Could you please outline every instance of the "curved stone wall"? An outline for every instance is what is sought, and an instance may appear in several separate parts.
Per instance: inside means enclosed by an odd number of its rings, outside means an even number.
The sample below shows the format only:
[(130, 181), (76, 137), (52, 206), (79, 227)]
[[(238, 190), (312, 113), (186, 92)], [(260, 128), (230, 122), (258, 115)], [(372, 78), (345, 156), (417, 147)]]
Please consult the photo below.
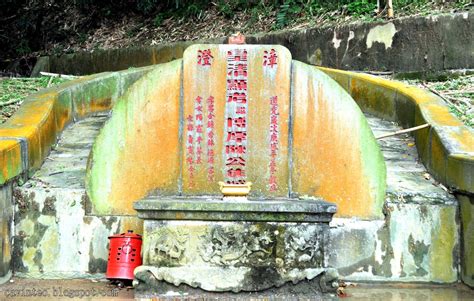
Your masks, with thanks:
[[(473, 234), (474, 226), (474, 131), (464, 125), (449, 112), (449, 108), (441, 98), (423, 89), (365, 74), (325, 68), (320, 68), (338, 82), (354, 99), (364, 112), (369, 112), (381, 118), (398, 122), (405, 127), (409, 127), (429, 123), (431, 127), (413, 132), (419, 156), (430, 173), (439, 181), (453, 190), (460, 204), (461, 232), (462, 237), (461, 256), (461, 276), (463, 281), (472, 287), (474, 286), (474, 238)], [(444, 270), (440, 266), (439, 271)], [(443, 229), (448, 229), (448, 225)]]
[[(346, 92), (325, 74), (306, 64), (293, 61), (291, 77), (289, 61), (285, 72), (272, 75), (272, 89), (264, 89), (265, 73), (255, 75), (255, 79), (249, 81), (249, 96), (254, 111), (250, 110), (247, 122), (254, 125), (247, 130), (249, 156), (246, 162), (253, 167), (246, 173), (253, 183), (254, 197), (284, 197), (290, 195), (298, 195), (302, 197), (321, 197), (338, 205), (337, 215), (341, 217), (356, 217), (364, 219), (383, 218), (382, 208), (385, 195), (386, 173), (383, 157), (364, 116)], [(87, 188), (94, 214), (134, 214), (132, 203), (151, 193), (162, 195), (212, 195), (219, 194), (217, 182), (225, 177), (221, 151), (224, 138), (224, 111), (226, 100), (224, 82), (226, 70), (214, 57), (215, 73), (206, 73), (203, 78), (212, 77), (209, 83), (191, 75), (196, 64), (194, 56), (190, 55), (190, 59), (184, 61), (183, 97), (179, 95), (181, 71), (181, 60), (161, 65), (137, 82), (114, 106), (112, 116), (97, 138), (91, 155), (87, 178)], [(195, 166), (196, 179), (192, 180), (185, 174), (188, 168), (183, 154), (186, 150), (185, 146), (179, 147), (179, 141), (186, 139), (184, 119), (178, 113), (182, 109), (185, 117), (194, 111), (194, 93), (214, 96), (216, 105), (215, 180), (213, 184), (209, 184), (206, 167)], [(266, 93), (282, 92), (279, 98), (279, 114), (282, 124), (280, 128), (282, 157), (278, 159), (278, 171), (276, 176), (281, 184), (281, 190), (270, 192), (266, 183), (268, 162), (265, 162), (267, 149), (264, 137), (269, 125), (270, 116), (264, 116), (268, 108)], [(249, 68), (249, 74), (256, 74), (260, 64)], [(214, 54), (223, 50), (207, 44)], [(287, 129), (291, 119), (293, 130)], [(290, 76), (292, 94), (290, 102)]]
[(324, 68), (319, 68), (338, 82), (354, 99), (364, 112), (368, 112), (384, 119), (395, 121), (406, 128), (427, 123), (431, 126), (413, 133), (419, 155), (427, 169), (433, 174), (438, 181), (460, 193), (474, 194), (474, 131), (466, 126), (449, 112), (449, 108), (441, 98), (432, 93), (416, 87), (370, 75), (360, 73)]
[(120, 72), (104, 73), (87, 76), (65, 83), (57, 87), (45, 89), (28, 97), (17, 112), (0, 127), (0, 154), (4, 163), (0, 177), (0, 184), (3, 184), (24, 172), (31, 172), (40, 167), (52, 146), (56, 143), (59, 134), (68, 124), (88, 115), (109, 110), (117, 98), (136, 80), (152, 68), (149, 67)]
[[(16, 248), (21, 248), (21, 237), (13, 240), (13, 218), (16, 213), (13, 206), (18, 206), (23, 210), (28, 210), (30, 204), (21, 202), (21, 198), (13, 197), (14, 193), (12, 189), (18, 181), (20, 183), (41, 166), (52, 148), (56, 143), (61, 131), (69, 124), (88, 115), (104, 111), (108, 111), (118, 97), (134, 82), (151, 68), (143, 68), (111, 73), (103, 73), (84, 77), (63, 84), (57, 87), (43, 90), (26, 98), (19, 110), (0, 127), (0, 162), (1, 166), (0, 179), (0, 225), (1, 229), (0, 254), (0, 283), (8, 280), (12, 266), (21, 262), (21, 255), (23, 251), (12, 249), (12, 241), (16, 240)], [(57, 219), (50, 224), (58, 225)], [(16, 259), (16, 263), (12, 264), (12, 257)], [(53, 257), (58, 254), (49, 254)], [(35, 214), (40, 214), (37, 209)]]
[[(431, 173), (441, 182), (455, 190), (461, 203), (461, 215), (463, 231), (463, 280), (472, 286), (473, 256), (474, 242), (471, 235), (474, 224), (472, 211), (474, 200), (473, 195), (474, 135), (472, 130), (464, 126), (449, 113), (443, 101), (436, 96), (423, 90), (396, 82), (358, 73), (321, 68), (351, 94), (362, 110), (390, 120), (396, 121), (405, 127), (417, 125), (427, 122), (431, 124), (430, 128), (421, 130), (415, 133), (416, 143), (420, 156)], [(68, 124), (84, 116), (109, 109), (131, 84), (154, 67), (88, 76), (62, 85), (57, 88), (48, 89), (31, 96), (14, 116), (0, 127), (0, 148), (2, 164), (2, 171), (0, 181), (3, 185), (1, 189), (3, 205), (3, 254), (3, 264), (0, 268), (0, 276), (8, 272), (10, 261), (10, 226), (13, 214), (12, 205), (11, 184), (18, 176), (39, 168), (63, 128)], [(437, 257), (433, 257), (433, 262), (438, 262)], [(436, 281), (454, 281), (442, 279)], [(454, 212), (452, 220), (457, 217)], [(443, 266), (439, 265), (438, 269), (442, 270)]]

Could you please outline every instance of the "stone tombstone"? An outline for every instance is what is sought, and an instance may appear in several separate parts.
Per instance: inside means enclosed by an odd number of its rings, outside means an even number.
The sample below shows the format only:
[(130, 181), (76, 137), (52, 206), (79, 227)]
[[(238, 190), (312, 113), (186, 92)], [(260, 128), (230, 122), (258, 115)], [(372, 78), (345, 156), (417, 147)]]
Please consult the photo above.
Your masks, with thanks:
[(291, 55), (286, 48), (275, 45), (205, 45), (200, 44), (187, 47), (183, 57), (183, 116), (184, 120), (182, 134), (183, 157), (182, 174), (182, 189), (184, 195), (199, 195), (220, 194), (217, 182), (222, 181), (231, 184), (243, 184), (248, 181), (253, 183), (250, 197), (283, 197), (289, 194), (288, 138), (289, 132)]

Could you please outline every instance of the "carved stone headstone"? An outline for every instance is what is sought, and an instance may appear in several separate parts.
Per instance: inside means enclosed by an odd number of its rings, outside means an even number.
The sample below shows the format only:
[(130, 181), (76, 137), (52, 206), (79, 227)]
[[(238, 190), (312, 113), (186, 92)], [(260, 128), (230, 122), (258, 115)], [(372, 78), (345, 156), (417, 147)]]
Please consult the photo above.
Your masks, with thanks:
[(184, 110), (183, 149), (183, 194), (188, 195), (206, 195), (219, 193), (218, 186), (211, 184), (221, 181), (231, 184), (243, 184), (248, 181), (253, 183), (251, 196), (288, 196), (289, 177), (288, 166), (288, 135), (290, 103), (290, 89), (291, 55), (286, 48), (274, 45), (267, 46), (245, 45), (192, 45), (185, 51), (183, 59), (183, 106)]

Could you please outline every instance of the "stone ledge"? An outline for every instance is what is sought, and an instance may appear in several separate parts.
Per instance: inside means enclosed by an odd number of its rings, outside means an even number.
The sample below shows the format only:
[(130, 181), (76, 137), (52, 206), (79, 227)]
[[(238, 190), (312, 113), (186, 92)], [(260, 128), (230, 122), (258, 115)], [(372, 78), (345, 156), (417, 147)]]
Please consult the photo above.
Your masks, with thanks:
[(134, 203), (134, 209), (138, 211), (138, 217), (145, 219), (174, 220), (196, 220), (229, 221), (274, 221), (297, 222), (329, 222), (332, 216), (336, 211), (336, 205), (320, 200), (277, 199), (265, 200), (238, 200), (226, 201), (213, 197), (191, 198), (178, 197), (174, 198), (165, 197), (159, 198), (146, 199)]
[[(308, 269), (293, 269), (275, 282), (269, 281), (270, 279), (256, 275), (252, 275), (252, 269), (247, 267), (231, 267), (224, 269), (216, 267), (196, 266), (172, 267), (138, 266), (135, 270), (135, 274), (138, 280), (136, 285), (138, 290), (142, 290), (149, 293), (151, 289), (160, 285), (159, 282), (162, 281), (178, 286), (186, 284), (194, 288), (200, 288), (204, 290), (217, 292), (232, 291), (235, 293), (242, 291), (251, 291), (281, 286), (287, 282), (292, 282), (295, 284), (300, 281), (305, 279), (310, 280), (327, 273), (327, 269), (320, 268)], [(336, 274), (335, 270), (331, 272)]]

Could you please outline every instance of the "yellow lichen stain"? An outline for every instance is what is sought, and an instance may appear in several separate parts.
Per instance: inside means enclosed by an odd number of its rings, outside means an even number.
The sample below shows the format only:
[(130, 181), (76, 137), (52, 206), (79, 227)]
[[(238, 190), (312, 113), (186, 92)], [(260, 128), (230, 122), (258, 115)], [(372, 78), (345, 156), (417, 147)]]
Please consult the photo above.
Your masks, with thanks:
[(457, 226), (454, 222), (456, 214), (456, 209), (451, 207), (443, 207), (439, 213), (439, 221), (437, 227), (433, 227), (432, 234), (433, 239), (430, 251), (430, 264), (432, 272), (431, 275), (431, 281), (443, 283), (455, 282), (457, 279), (457, 275), (456, 266), (453, 258), (455, 247), (458, 241), (458, 233)]
[(473, 131), (463, 127), (458, 131), (451, 131), (449, 132), (449, 136), (450, 140), (453, 139), (461, 152), (471, 153), (470, 157), (474, 162), (474, 135)]
[(55, 117), (58, 131), (62, 131), (64, 128), (71, 120), (72, 113), (70, 109), (68, 108), (60, 107), (62, 108), (57, 108), (55, 111)]
[(13, 137), (26, 138), (28, 145), (29, 160), (30, 166), (37, 168), (42, 164), (44, 158), (47, 154), (47, 149), (54, 143), (58, 133), (56, 127), (54, 114), (52, 110), (55, 99), (48, 98), (47, 100), (41, 101), (31, 101), (23, 105), (17, 113), (13, 116), (4, 124), (0, 128), (0, 137)]
[(0, 129), (23, 127), (27, 126), (36, 127), (40, 126), (43, 121), (48, 118), (52, 111), (56, 98), (47, 98), (49, 99), (25, 102), (16, 113), (1, 126)]
[(105, 97), (103, 98), (94, 98), (84, 102), (77, 104), (76, 113), (81, 117), (87, 116), (88, 114), (107, 111), (111, 109), (112, 107), (112, 101), (111, 97)]
[(176, 220), (183, 220), (185, 217), (184, 213), (182, 212), (177, 212), (175, 215)]
[[(183, 167), (183, 193), (188, 195), (219, 194), (217, 182), (223, 180), (221, 171), (224, 167), (224, 163), (221, 155), (223, 151), (224, 131), (224, 124), (226, 100), (226, 61), (222, 58), (217, 45), (193, 45), (186, 49), (183, 58), (183, 106), (185, 126), (184, 125), (182, 146), (183, 152), (181, 159)], [(187, 143), (187, 138), (189, 133), (187, 129), (187, 119), (190, 115), (194, 121), (195, 109), (195, 101), (198, 96), (202, 98), (203, 118), (203, 124), (209, 119), (204, 117), (209, 115), (207, 100), (211, 95), (214, 99), (214, 144), (213, 148), (214, 154), (214, 177), (215, 185), (209, 185), (207, 164), (196, 164), (188, 162)], [(197, 64), (196, 55), (199, 48), (209, 48), (214, 57), (211, 66), (207, 67), (203, 67)], [(205, 138), (202, 147), (202, 161), (207, 162), (206, 155), (209, 149)], [(189, 171), (192, 166), (196, 170), (191, 174)]]
[(350, 93), (354, 100), (358, 103), (360, 107), (370, 112), (371, 111), (382, 113), (386, 116), (394, 117), (395, 113), (395, 93), (391, 90), (378, 89), (378, 87), (372, 83), (367, 83), (366, 81), (356, 78), (352, 78), (350, 86), (351, 89)]
[(328, 201), (336, 203), (338, 207), (336, 216), (343, 217), (350, 217), (357, 216), (363, 218), (373, 216), (372, 209), (374, 200), (370, 199), (370, 193), (366, 179), (363, 173), (360, 150), (358, 124), (352, 124), (344, 119), (343, 115), (337, 114), (336, 101), (326, 98), (323, 86), (312, 88), (313, 84), (309, 75), (306, 79), (295, 72), (294, 77), (294, 95), (295, 105), (294, 109), (293, 176), (293, 189), (301, 195), (319, 196)]
[(433, 134), (431, 141), (431, 149), (430, 164), (429, 168), (437, 173), (441, 181), (445, 182), (446, 173), (447, 153), (444, 148), (441, 141), (437, 135)]
[(22, 172), (21, 149), (20, 143), (16, 140), (0, 140), (0, 162), (2, 175), (1, 180), (3, 183), (12, 178), (16, 176)]
[(152, 49), (152, 63), (153, 65), (157, 64), (157, 58), (156, 49)]
[(143, 97), (133, 102), (129, 102), (127, 108), (127, 128), (125, 134), (124, 146), (115, 164), (111, 190), (108, 199), (113, 205), (113, 213), (128, 214), (135, 214), (133, 207), (133, 202), (146, 196), (150, 190), (157, 189), (164, 191), (177, 193), (177, 187), (179, 168), (179, 97), (180, 69), (167, 71), (165, 82), (162, 77), (158, 77), (159, 81), (154, 83), (144, 82), (139, 88), (143, 89)]
[(135, 216), (127, 217), (124, 216), (120, 218), (120, 227), (119, 232), (122, 233), (129, 231), (127, 230), (131, 230), (135, 233), (141, 235), (143, 234), (143, 220)]
[(48, 269), (53, 270), (55, 269), (57, 265), (58, 253), (61, 248), (61, 244), (66, 244), (66, 242), (60, 240), (59, 236), (59, 232), (54, 228), (55, 226), (54, 217), (50, 217), (54, 220), (52, 220), (48, 229), (45, 233), (43, 240), (40, 241), (39, 247), (42, 253), (41, 264), (43, 263), (44, 269)]
[(450, 113), (449, 109), (446, 105), (437, 103), (433, 104), (429, 103), (424, 106), (425, 114), (428, 114), (431, 120), (432, 120), (439, 126), (463, 126), (462, 122)]
[(27, 247), (23, 249), (23, 254), (22, 261), (23, 259), (23, 264), (30, 269), (34, 266), (34, 259), (33, 261), (37, 249), (33, 247)]

